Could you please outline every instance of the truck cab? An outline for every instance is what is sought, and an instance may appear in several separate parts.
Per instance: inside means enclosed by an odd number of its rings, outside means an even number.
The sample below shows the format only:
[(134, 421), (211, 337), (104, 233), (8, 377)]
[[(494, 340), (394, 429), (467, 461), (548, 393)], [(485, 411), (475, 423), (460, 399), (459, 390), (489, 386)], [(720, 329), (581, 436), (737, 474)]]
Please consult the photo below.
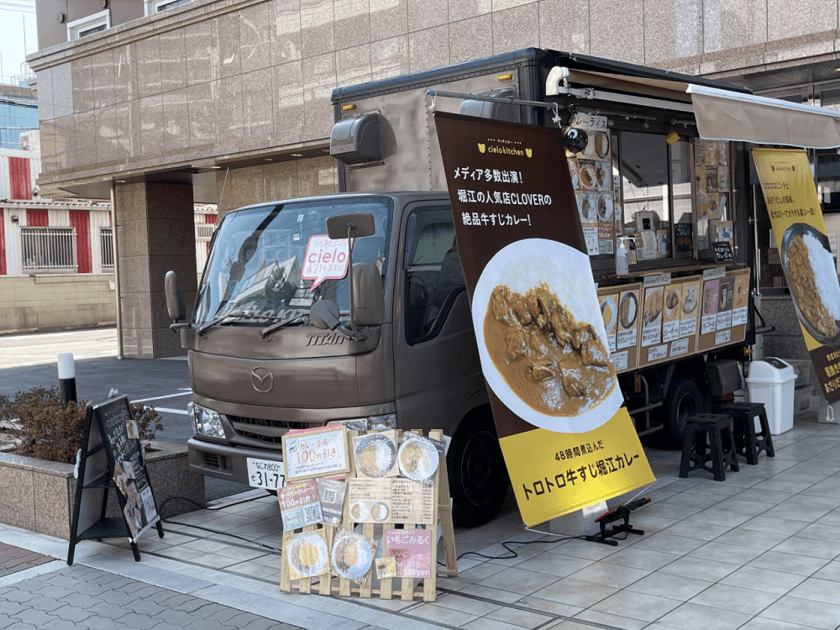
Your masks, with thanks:
[[(178, 327), (183, 348), (187, 349), (193, 396), (190, 408), (195, 424), (195, 436), (187, 442), (191, 468), (201, 474), (275, 490), (280, 468), (282, 435), (288, 430), (322, 426), (337, 422), (358, 422), (369, 428), (440, 429), (453, 438), (447, 456), (456, 523), (475, 526), (493, 518), (504, 500), (508, 481), (495, 434), (471, 322), (468, 300), (454, 238), (453, 218), (446, 192), (370, 192), (285, 200), (245, 207), (226, 214), (215, 233), (192, 315)], [(330, 266), (317, 267), (319, 256), (335, 263), (344, 251), (341, 244), (325, 249), (319, 246), (328, 238), (327, 219), (360, 212), (373, 218), (373, 234), (352, 238), (353, 273), (329, 273)], [(378, 311), (383, 315), (350, 330), (350, 275), (356, 292), (355, 313)], [(331, 330), (312, 309), (315, 304), (328, 301), (337, 306), (338, 322)], [(179, 290), (170, 277), (166, 291), (172, 319), (187, 319), (177, 310)], [(382, 285), (379, 292), (363, 286), (373, 278)], [(307, 277), (307, 269), (320, 269), (324, 277)]]

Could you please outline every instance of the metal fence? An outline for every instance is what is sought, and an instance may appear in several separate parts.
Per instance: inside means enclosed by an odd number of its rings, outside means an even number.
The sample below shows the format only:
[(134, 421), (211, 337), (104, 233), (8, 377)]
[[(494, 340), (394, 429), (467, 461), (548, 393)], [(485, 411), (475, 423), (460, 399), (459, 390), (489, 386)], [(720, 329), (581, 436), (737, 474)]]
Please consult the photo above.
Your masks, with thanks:
[(100, 239), (101, 263), (102, 271), (104, 273), (114, 271), (114, 260), (113, 237), (113, 228), (101, 228), (99, 237)]
[(21, 227), (22, 267), (23, 272), (77, 272), (77, 263), (75, 241), (75, 228), (71, 227), (64, 228), (54, 227)]

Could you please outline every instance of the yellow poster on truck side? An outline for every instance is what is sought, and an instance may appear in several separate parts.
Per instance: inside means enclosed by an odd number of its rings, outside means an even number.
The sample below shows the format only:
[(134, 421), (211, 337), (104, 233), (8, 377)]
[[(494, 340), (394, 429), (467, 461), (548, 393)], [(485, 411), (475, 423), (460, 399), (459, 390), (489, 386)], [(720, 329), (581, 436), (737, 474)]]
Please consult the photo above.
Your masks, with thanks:
[(815, 184), (806, 152), (802, 150), (778, 149), (753, 149), (753, 156), (779, 251), (783, 268), (807, 347), (814, 365), (826, 400), (830, 403), (840, 400), (840, 288), (836, 266), (831, 250)]
[[(524, 524), (535, 525), (649, 484), (655, 479), (623, 400), (598, 299), (565, 154), (557, 139), (556, 129), (507, 123), (437, 112), (435, 118), (452, 208), (458, 249), (472, 310), (473, 326), (501, 447)], [(608, 135), (592, 133), (592, 141), (608, 141)], [(634, 299), (631, 315), (636, 318), (638, 300)]]

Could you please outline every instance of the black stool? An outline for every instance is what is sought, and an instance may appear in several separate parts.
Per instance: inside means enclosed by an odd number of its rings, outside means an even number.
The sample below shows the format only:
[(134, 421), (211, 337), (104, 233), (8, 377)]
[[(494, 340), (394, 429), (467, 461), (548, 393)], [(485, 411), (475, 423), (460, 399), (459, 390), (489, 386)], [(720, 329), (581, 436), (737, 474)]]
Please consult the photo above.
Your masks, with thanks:
[[(754, 465), (758, 463), (758, 457), (761, 451), (765, 451), (768, 457), (774, 457), (775, 454), (764, 404), (760, 402), (736, 402), (728, 405), (724, 410), (733, 418), (735, 449), (736, 453), (746, 458), (748, 464)], [(755, 417), (759, 418), (761, 430), (757, 433), (755, 427)]]
[(734, 472), (740, 471), (736, 457), (730, 417), (724, 414), (700, 414), (687, 419), (686, 428), (679, 477), (686, 478), (691, 470), (702, 469), (712, 473), (716, 481), (725, 481), (726, 469), (727, 464)]

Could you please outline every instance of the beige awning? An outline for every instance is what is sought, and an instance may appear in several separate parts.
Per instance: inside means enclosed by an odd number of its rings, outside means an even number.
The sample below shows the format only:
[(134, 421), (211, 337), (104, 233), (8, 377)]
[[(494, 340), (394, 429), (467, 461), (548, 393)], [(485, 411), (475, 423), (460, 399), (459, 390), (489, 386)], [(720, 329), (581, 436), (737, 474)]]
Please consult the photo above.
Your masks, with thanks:
[(688, 86), (687, 93), (691, 95), (699, 135), (703, 139), (744, 141), (759, 144), (781, 145), (811, 148), (840, 148), (840, 112), (830, 109), (799, 104), (771, 98), (734, 92), (692, 84)]

